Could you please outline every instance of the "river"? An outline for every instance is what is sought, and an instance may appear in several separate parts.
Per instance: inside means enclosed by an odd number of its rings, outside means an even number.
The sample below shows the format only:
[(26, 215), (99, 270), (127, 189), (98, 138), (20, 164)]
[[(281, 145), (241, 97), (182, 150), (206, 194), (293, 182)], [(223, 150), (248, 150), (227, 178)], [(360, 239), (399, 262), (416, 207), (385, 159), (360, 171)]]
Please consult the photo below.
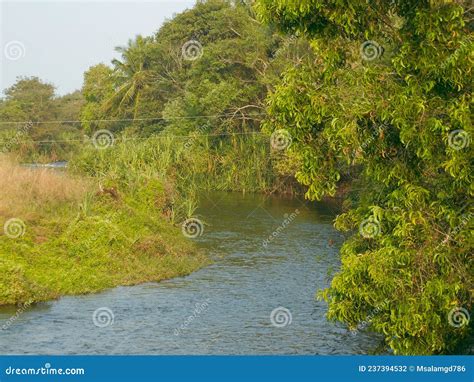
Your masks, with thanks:
[(55, 301), (37, 304), (22, 311), (9, 307), (0, 308), (0, 326), (8, 324), (0, 333), (1, 353), (6, 354), (366, 354), (376, 347), (377, 341), (373, 335), (361, 332), (351, 333), (341, 326), (326, 320), (327, 304), (315, 299), (316, 290), (328, 286), (329, 275), (339, 266), (338, 249), (342, 240), (332, 226), (335, 212), (331, 205), (320, 203), (306, 203), (301, 200), (230, 193), (214, 193), (203, 196), (197, 215), (205, 224), (203, 235), (196, 240), (199, 246), (207, 251), (214, 261), (211, 265), (186, 277), (129, 287), (118, 287), (98, 294), (79, 296), (68, 296)]

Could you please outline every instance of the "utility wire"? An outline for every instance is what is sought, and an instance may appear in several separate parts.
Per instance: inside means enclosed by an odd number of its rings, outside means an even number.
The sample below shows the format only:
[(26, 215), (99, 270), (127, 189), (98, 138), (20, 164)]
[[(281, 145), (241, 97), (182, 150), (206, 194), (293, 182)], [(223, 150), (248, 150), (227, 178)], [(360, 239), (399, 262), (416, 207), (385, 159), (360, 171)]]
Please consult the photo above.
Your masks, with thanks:
[[(201, 118), (212, 118), (229, 117), (234, 116), (239, 114), (236, 113), (226, 113), (228, 114), (206, 115), (189, 116), (175, 117), (154, 117), (140, 118), (118, 119), (103, 119), (81, 120), (57, 120), (35, 121), (0, 121), (0, 125), (17, 124), (51, 124), (74, 123), (78, 123), (119, 122), (149, 121), (157, 121), (180, 120), (189, 120)], [(245, 119), (256, 119), (252, 117), (259, 116), (263, 116), (267, 115), (263, 113), (261, 114), (252, 114), (252, 116), (245, 116)]]

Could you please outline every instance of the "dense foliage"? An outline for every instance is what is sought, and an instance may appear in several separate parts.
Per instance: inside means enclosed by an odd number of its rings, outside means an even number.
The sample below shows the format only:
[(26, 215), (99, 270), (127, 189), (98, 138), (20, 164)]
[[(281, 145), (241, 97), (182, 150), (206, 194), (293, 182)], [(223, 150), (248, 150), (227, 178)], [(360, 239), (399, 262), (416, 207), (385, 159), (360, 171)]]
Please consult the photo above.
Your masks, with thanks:
[(205, 124), (210, 125), (213, 132), (235, 132), (247, 129), (258, 130), (258, 121), (262, 116), (263, 103), (267, 90), (265, 75), (270, 69), (270, 54), (275, 43), (273, 34), (263, 27), (251, 16), (249, 7), (242, 5), (233, 5), (225, 1), (214, 0), (200, 3), (193, 8), (178, 15), (164, 24), (154, 36), (146, 37), (138, 36), (124, 47), (118, 48), (122, 59), (112, 61), (113, 67), (109, 68), (101, 64), (91, 68), (86, 74), (83, 92), (87, 101), (83, 116), (87, 127), (87, 120), (110, 117), (135, 119), (134, 123), (101, 125), (115, 131), (127, 129), (143, 136), (165, 130), (175, 133), (186, 133), (198, 131)]
[[(259, 191), (292, 191), (293, 182), (286, 177), (274, 176), (273, 167), (282, 160), (276, 156), (271, 156), (269, 139), (260, 133), (260, 123), (264, 116), (265, 99), (272, 84), (281, 72), (291, 52), (285, 40), (257, 21), (250, 6), (242, 2), (212, 0), (197, 3), (195, 7), (177, 15), (166, 23), (151, 37), (138, 36), (123, 47), (116, 48), (122, 57), (112, 61), (112, 67), (101, 64), (92, 67), (86, 72), (82, 92), (86, 101), (81, 116), (84, 132), (90, 136), (103, 129), (113, 132), (119, 143), (123, 138), (132, 140), (127, 144), (129, 151), (143, 152), (144, 147), (159, 149), (163, 135), (175, 137), (173, 155), (166, 176), (182, 180), (180, 188), (190, 190), (196, 187), (226, 190)], [(154, 165), (151, 159), (144, 158), (148, 165)], [(150, 142), (142, 145), (141, 140)]]
[(311, 200), (334, 194), (342, 178), (350, 174), (359, 192), (345, 204), (346, 210), (336, 220), (336, 228), (353, 233), (342, 247), (342, 269), (335, 275), (330, 287), (320, 294), (329, 302), (329, 317), (344, 322), (353, 330), (362, 323), (383, 335), (386, 344), (397, 354), (429, 354), (455, 351), (469, 335), (468, 315), (472, 310), (473, 271), (472, 196), (474, 191), (472, 181), (473, 148), (469, 141), (472, 136), (472, 74), (473, 52), (472, 15), (468, 8), (468, 2), (440, 0), (424, 1), (259, 0), (256, 5), (261, 18), (286, 34), (310, 40), (314, 59), (289, 68), (269, 100), (267, 129), (288, 129), (293, 141), (288, 152), (298, 164), (297, 179), (308, 187), (306, 196)]
[[(40, 160), (44, 157), (51, 161), (65, 158), (74, 145), (70, 140), (77, 140), (80, 136), (80, 125), (74, 122), (78, 119), (83, 103), (83, 97), (79, 91), (60, 97), (56, 96), (54, 86), (35, 77), (19, 78), (17, 82), (5, 91), (5, 98), (0, 101), (0, 152), (15, 152), (22, 158), (28, 160)], [(71, 121), (73, 122), (60, 123), (56, 121)]]
[[(342, 265), (328, 289), (319, 293), (329, 304), (328, 318), (345, 323), (351, 329), (366, 328), (382, 335), (385, 348), (399, 354), (429, 354), (461, 352), (472, 333), (472, 292), (473, 288), (472, 179), (472, 116), (473, 12), (463, 0), (257, 0), (254, 8), (244, 1), (207, 0), (169, 20), (152, 36), (138, 36), (119, 49), (120, 59), (93, 66), (85, 73), (82, 91), (57, 98), (53, 86), (35, 78), (22, 78), (5, 92), (6, 98), (0, 101), (2, 151), (15, 151), (28, 158), (65, 159), (74, 151), (71, 169), (122, 195), (120, 208), (136, 210), (136, 230), (149, 223), (142, 213), (154, 207), (163, 218), (175, 223), (194, 213), (197, 188), (259, 192), (291, 189), (293, 176), (304, 186), (309, 200), (332, 196), (351, 185), (342, 213), (334, 225), (348, 236), (341, 250)], [(105, 226), (101, 199), (94, 204), (97, 211), (78, 220), (78, 234), (71, 239), (71, 251), (84, 232), (94, 229), (98, 215)], [(97, 151), (90, 138), (105, 129), (115, 137), (112, 147)], [(16, 121), (32, 121), (25, 129), (17, 125)], [(17, 268), (8, 267), (15, 281)], [(52, 244), (59, 247), (65, 244), (59, 239)], [(80, 119), (81, 124), (62, 122)]]

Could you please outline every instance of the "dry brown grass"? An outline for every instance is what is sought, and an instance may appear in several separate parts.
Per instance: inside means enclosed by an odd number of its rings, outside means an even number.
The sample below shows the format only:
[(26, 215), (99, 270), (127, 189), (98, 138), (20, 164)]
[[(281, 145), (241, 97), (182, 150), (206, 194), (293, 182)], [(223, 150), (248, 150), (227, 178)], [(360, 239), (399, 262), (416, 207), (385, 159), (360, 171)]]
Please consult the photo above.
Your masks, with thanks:
[(13, 163), (6, 159), (0, 157), (0, 216), (29, 216), (34, 213), (43, 208), (53, 206), (59, 203), (78, 201), (82, 199), (86, 193), (90, 188), (88, 182), (51, 169), (32, 169), (23, 167)]

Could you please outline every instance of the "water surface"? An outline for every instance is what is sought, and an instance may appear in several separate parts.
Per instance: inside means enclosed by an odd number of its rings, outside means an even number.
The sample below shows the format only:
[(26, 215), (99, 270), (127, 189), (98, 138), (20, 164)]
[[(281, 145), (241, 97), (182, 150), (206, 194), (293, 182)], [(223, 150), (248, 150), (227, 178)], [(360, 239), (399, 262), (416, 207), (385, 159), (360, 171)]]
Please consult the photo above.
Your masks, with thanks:
[[(332, 227), (335, 212), (333, 206), (322, 204), (308, 204), (296, 199), (222, 193), (204, 194), (197, 217), (206, 223), (203, 235), (195, 240), (214, 260), (213, 264), (186, 277), (131, 287), (119, 287), (94, 295), (64, 297), (56, 301), (38, 304), (19, 314), (0, 335), (1, 353), (6, 354), (365, 354), (375, 347), (377, 341), (373, 336), (363, 333), (352, 334), (342, 327), (326, 320), (327, 305), (315, 299), (316, 290), (328, 286), (328, 276), (339, 264), (337, 249), (342, 240)], [(95, 310), (107, 307), (113, 314), (113, 323), (103, 327), (96, 326), (92, 318)], [(0, 313), (0, 327), (15, 314), (15, 308), (1, 308)], [(285, 308), (281, 315), (272, 323), (271, 312), (279, 308)], [(105, 310), (104, 317), (111, 318), (110, 312)]]

